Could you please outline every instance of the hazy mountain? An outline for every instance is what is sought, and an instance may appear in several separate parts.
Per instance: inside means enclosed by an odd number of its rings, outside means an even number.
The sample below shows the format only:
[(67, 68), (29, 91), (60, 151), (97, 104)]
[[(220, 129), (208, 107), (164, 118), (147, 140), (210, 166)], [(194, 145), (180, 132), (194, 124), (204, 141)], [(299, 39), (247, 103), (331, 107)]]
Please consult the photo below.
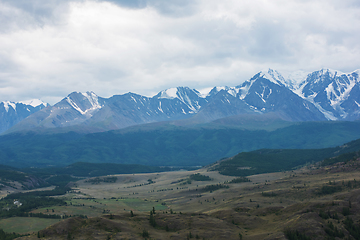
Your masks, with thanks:
[(11, 127), (24, 119), (30, 115), (46, 107), (48, 104), (44, 103), (40, 100), (29, 100), (31, 101), (17, 102), (12, 102), (8, 101), (0, 102), (0, 133), (5, 131)]
[[(33, 114), (16, 125), (10, 131), (28, 130), (33, 128), (54, 129), (70, 127), (75, 127), (79, 131), (94, 132), (112, 130), (147, 123), (188, 119), (187, 123), (205, 123), (231, 116), (250, 114), (258, 115), (268, 113), (273, 113), (283, 120), (292, 121), (356, 120), (360, 118), (360, 95), (359, 70), (351, 73), (343, 73), (333, 70), (323, 69), (309, 74), (298, 72), (283, 75), (277, 71), (270, 69), (256, 74), (249, 80), (235, 87), (214, 87), (211, 91), (204, 93), (185, 87), (171, 88), (160, 92), (151, 98), (132, 93), (120, 95), (115, 95), (109, 98), (101, 98), (93, 92), (81, 93), (73, 92), (56, 104)], [(16, 122), (7, 120), (8, 116), (3, 116), (1, 120), (10, 123), (3, 126), (2, 132), (21, 120), (20, 117)], [(7, 113), (11, 107), (8, 103)]]

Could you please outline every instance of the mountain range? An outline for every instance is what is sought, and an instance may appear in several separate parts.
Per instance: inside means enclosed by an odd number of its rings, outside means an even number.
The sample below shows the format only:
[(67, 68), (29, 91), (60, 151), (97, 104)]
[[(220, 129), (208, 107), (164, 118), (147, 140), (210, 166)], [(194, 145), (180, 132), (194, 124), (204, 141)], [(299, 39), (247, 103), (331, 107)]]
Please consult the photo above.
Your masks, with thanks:
[(360, 119), (360, 87), (359, 70), (348, 73), (327, 69), (323, 69), (307, 74), (291, 74), (287, 76), (275, 70), (269, 69), (255, 74), (252, 78), (235, 87), (215, 87), (206, 92), (184, 87), (171, 88), (160, 92), (151, 98), (132, 93), (103, 98), (92, 92), (81, 93), (73, 92), (59, 102), (52, 106), (41, 102), (31, 103), (22, 103), (4, 102), (0, 103), (0, 119), (1, 125), (0, 132), (11, 132), (35, 129), (64, 129), (89, 132), (99, 132), (123, 128), (141, 124), (168, 121), (176, 121), (182, 124), (189, 124), (206, 123), (233, 116), (242, 115), (260, 115), (271, 113), (280, 119), (293, 122), (310, 121), (355, 121)]
[(0, 102), (0, 133), (5, 131), (21, 121), (32, 114), (48, 106), (48, 104), (41, 102), (43, 101), (37, 100), (30, 100), (32, 101), (20, 102), (12, 102), (8, 101)]

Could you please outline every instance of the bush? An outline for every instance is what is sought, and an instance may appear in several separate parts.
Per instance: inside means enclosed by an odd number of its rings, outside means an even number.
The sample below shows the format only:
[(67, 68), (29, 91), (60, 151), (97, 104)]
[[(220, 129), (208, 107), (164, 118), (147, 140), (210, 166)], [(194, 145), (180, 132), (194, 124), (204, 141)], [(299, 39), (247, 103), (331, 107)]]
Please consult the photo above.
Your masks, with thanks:
[(191, 180), (198, 181), (209, 181), (213, 180), (208, 176), (204, 175), (199, 174), (201, 173), (195, 173), (197, 174), (193, 174), (189, 176)]
[(344, 225), (346, 229), (350, 234), (351, 235), (356, 239), (360, 239), (360, 226), (355, 224), (354, 223), (352, 219), (348, 217), (344, 220)]
[(304, 233), (301, 233), (297, 230), (292, 230), (286, 229), (284, 232), (285, 237), (290, 240), (311, 240), (311, 238), (306, 236)]
[(342, 191), (342, 187), (340, 186), (330, 186), (324, 185), (326, 186), (323, 186), (320, 190), (319, 194), (323, 195), (332, 194), (336, 192)]
[(217, 185), (208, 185), (203, 188), (204, 191), (212, 191), (210, 192), (223, 188), (229, 188), (229, 186), (220, 184), (215, 184)]
[(267, 197), (274, 197), (278, 195), (273, 192), (262, 192), (262, 196)]
[(147, 238), (149, 237), (149, 235), (148, 231), (144, 229), (142, 233), (142, 237)]
[(239, 177), (237, 178), (236, 178), (230, 181), (229, 183), (238, 183), (247, 182), (251, 182), (251, 180), (245, 177)]
[(4, 232), (1, 228), (0, 231), (0, 239), (3, 240), (11, 240), (16, 238), (21, 237), (21, 235), (14, 233), (8, 233)]
[(343, 215), (346, 216), (350, 215), (350, 209), (347, 207), (343, 207), (342, 212)]

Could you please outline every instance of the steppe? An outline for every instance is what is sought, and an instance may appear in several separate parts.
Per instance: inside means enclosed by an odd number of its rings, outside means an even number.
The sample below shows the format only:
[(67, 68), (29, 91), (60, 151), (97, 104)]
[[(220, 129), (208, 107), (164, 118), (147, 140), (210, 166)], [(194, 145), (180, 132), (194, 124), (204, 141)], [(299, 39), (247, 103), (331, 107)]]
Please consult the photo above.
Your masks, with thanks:
[[(313, 239), (325, 239), (330, 236), (327, 229), (337, 229), (346, 237), (353, 239), (344, 222), (349, 216), (357, 225), (360, 218), (360, 174), (358, 170), (360, 164), (358, 160), (326, 167), (310, 166), (295, 170), (249, 176), (250, 182), (230, 183), (235, 177), (225, 176), (205, 168), (193, 171), (180, 171), (159, 173), (114, 175), (80, 180), (72, 184), (72, 190), (65, 195), (67, 205), (48, 208), (36, 209), (34, 213), (66, 215), (86, 215), (87, 218), (74, 217), (63, 220), (49, 220), (46, 226), (39, 224), (44, 219), (26, 218), (33, 228), (20, 223), (24, 220), (19, 217), (1, 220), (0, 225), (8, 232), (16, 232), (30, 234), (19, 239), (100, 239), (258, 239), (287, 239), (284, 233), (297, 231)], [(210, 177), (211, 181), (190, 181), (190, 176), (197, 173)], [(326, 187), (330, 187), (331, 192), (325, 192)], [(45, 229), (36, 228), (37, 224)]]

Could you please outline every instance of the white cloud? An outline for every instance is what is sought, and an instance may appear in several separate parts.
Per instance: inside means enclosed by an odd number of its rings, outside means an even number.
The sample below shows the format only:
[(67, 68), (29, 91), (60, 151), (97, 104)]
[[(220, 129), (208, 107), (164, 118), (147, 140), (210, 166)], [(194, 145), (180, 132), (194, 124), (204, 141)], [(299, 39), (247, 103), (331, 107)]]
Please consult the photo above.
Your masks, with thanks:
[(0, 101), (6, 100), (17, 101), (39, 98), (52, 104), (74, 91), (94, 91), (99, 95), (105, 97), (130, 91), (141, 94), (150, 95), (169, 87), (186, 86), (199, 89), (219, 85), (235, 86), (248, 79), (259, 70), (270, 67), (280, 70), (302, 70), (311, 71), (326, 67), (346, 72), (359, 68), (360, 36), (359, 4), (355, 1), (320, 0), (316, 1), (265, 1), (207, 0), (166, 2), (157, 0), (113, 1), (50, 1), (44, 5), (38, 0), (18, 1), (16, 5), (11, 1), (0, 1), (0, 20), (6, 19), (0, 30)]

